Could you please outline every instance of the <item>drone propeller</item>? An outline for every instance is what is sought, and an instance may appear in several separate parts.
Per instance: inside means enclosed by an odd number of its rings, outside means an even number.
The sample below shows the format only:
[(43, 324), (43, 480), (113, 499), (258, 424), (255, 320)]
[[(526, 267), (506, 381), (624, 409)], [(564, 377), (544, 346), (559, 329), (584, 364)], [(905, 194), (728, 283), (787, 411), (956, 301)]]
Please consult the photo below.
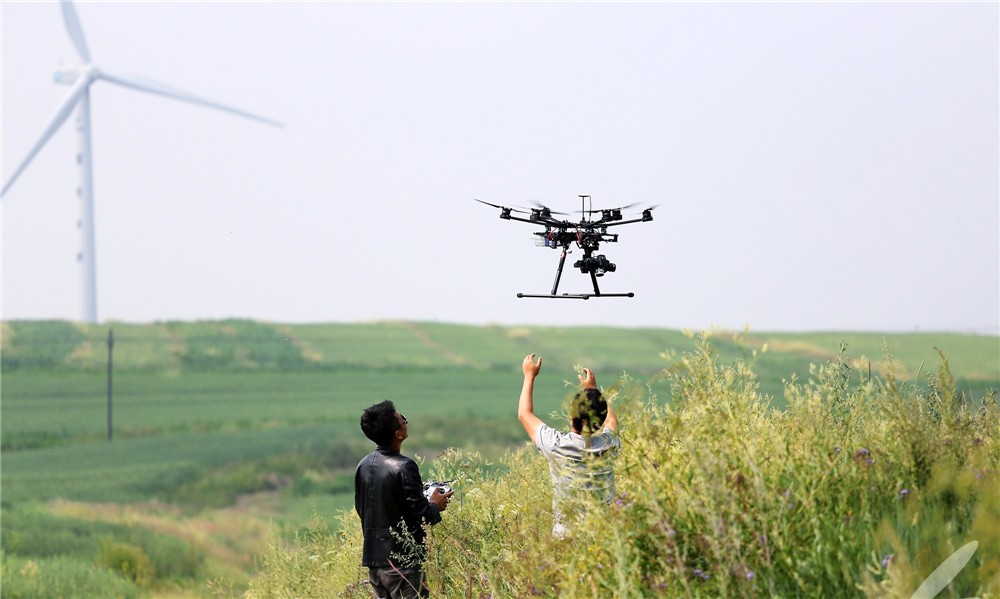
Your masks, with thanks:
[(503, 206), (483, 201), (484, 200), (475, 199), (475, 201), (479, 202), (492, 207), (497, 208), (504, 208)]
[(527, 214), (531, 213), (527, 211), (522, 209), (510, 208), (500, 205), (495, 204), (481, 200), (475, 198), (475, 201), (479, 202), (492, 207), (500, 209), (504, 211), (509, 211)]
[(590, 214), (609, 211), (622, 211), (640, 205), (640, 203), (632, 203), (620, 207), (604, 209), (596, 208), (580, 210), (574, 211), (574, 213), (586, 213)]
[(566, 215), (569, 213), (555, 211), (548, 207), (536, 201), (532, 200), (529, 202), (536, 207), (530, 210), (542, 211), (551, 215)]

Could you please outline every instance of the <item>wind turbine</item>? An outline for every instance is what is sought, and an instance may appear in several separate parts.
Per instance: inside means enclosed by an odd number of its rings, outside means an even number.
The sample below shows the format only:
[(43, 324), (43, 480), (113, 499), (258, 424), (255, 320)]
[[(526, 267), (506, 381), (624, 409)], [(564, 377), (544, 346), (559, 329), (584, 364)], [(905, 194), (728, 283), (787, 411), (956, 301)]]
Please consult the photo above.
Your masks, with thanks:
[(77, 110), (77, 126), (79, 147), (77, 157), (79, 180), (77, 195), (80, 201), (80, 216), (81, 246), (78, 258), (82, 265), (83, 320), (89, 323), (97, 323), (95, 234), (94, 229), (94, 200), (93, 196), (90, 103), (90, 86), (97, 81), (106, 81), (137, 90), (180, 100), (227, 112), (280, 127), (281, 123), (137, 76), (115, 74), (97, 66), (93, 63), (84, 38), (82, 27), (71, 0), (60, 0), (61, 7), (66, 28), (82, 62), (77, 68), (58, 70), (55, 75), (56, 82), (73, 86), (65, 98), (46, 129), (0, 190), (1, 199), (18, 177), (70, 115), (75, 106)]

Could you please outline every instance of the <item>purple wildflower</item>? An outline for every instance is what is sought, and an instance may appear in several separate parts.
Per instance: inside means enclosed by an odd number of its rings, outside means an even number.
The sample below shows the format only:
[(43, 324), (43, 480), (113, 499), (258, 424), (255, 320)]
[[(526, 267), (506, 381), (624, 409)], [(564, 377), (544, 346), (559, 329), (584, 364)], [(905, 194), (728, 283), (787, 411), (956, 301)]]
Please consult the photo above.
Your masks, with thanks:
[(899, 491), (899, 496), (900, 498), (904, 498), (909, 495), (910, 491), (908, 489), (904, 488)]
[(890, 553), (889, 553), (885, 555), (884, 555), (881, 561), (881, 564), (883, 568), (887, 568), (892, 561), (893, 557), (894, 559), (894, 554)]

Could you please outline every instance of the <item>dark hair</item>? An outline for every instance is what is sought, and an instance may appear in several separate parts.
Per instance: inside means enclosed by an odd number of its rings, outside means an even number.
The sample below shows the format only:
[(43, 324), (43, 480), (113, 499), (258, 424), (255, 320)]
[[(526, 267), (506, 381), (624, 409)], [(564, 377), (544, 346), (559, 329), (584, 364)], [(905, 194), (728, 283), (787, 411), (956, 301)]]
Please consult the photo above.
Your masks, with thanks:
[(570, 413), (572, 429), (585, 435), (598, 433), (608, 414), (608, 405), (600, 390), (595, 388), (588, 388), (576, 394), (571, 405)]
[(400, 428), (393, 402), (386, 400), (365, 409), (361, 417), (360, 424), (362, 431), (367, 437), (378, 445), (384, 447), (391, 445), (394, 432)]

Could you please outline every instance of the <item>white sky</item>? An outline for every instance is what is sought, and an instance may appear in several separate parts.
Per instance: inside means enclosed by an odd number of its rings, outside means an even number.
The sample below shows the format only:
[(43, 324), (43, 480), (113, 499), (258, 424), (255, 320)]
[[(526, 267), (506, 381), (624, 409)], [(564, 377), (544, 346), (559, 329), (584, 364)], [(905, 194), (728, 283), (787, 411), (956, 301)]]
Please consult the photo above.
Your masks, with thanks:
[[(101, 82), (92, 87), (99, 319), (132, 321), (242, 317), (281, 322), (361, 321), (399, 319), (471, 323), (743, 328), (755, 330), (940, 330), (1000, 334), (1000, 80), (999, 3), (337, 3), (77, 2), (77, 10), (95, 64), (136, 74), (285, 122), (283, 129)], [(2, 319), (81, 318), (73, 119), (69, 120), (0, 202), (2, 221)], [(0, 1), (1, 178), (5, 181), (52, 118), (68, 88), (52, 82), (55, 69), (78, 63), (57, 3)], [(635, 291), (635, 299), (550, 300), (516, 299), (516, 292), (548, 293), (559, 253), (534, 246), (529, 224), (502, 221), (474, 198), (516, 207), (539, 201), (559, 211), (579, 208), (578, 194), (591, 194), (595, 205), (658, 204), (654, 222), (621, 227), (621, 242), (600, 248), (619, 269), (600, 280), (603, 293)], [(580, 251), (569, 257), (559, 292), (590, 292), (590, 279), (570, 267)]]

